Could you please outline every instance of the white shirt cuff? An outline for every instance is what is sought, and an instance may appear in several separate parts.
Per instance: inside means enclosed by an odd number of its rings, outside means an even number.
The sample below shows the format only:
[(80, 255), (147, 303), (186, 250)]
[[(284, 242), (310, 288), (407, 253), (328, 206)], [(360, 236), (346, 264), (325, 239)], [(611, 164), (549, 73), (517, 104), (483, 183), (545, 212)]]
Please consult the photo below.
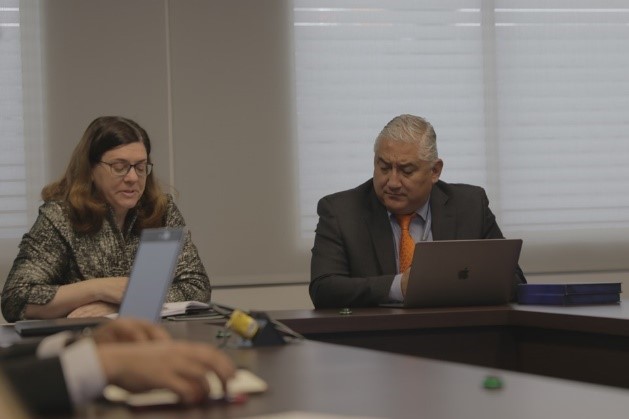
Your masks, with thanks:
[(395, 275), (393, 282), (390, 289), (389, 296), (389, 300), (392, 301), (399, 302), (403, 302), (404, 300), (401, 288), (401, 285), (402, 273), (398, 273), (400, 274)]
[(75, 406), (83, 405), (93, 400), (102, 394), (102, 392), (106, 385), (106, 379), (98, 355), (96, 346), (93, 340), (88, 338), (84, 338), (71, 345), (61, 353), (60, 359), (68, 391), (71, 400)]
[(68, 342), (75, 336), (72, 332), (68, 331), (64, 331), (47, 337), (42, 340), (37, 347), (36, 354), (37, 358), (43, 359), (52, 357), (57, 356), (64, 350)]

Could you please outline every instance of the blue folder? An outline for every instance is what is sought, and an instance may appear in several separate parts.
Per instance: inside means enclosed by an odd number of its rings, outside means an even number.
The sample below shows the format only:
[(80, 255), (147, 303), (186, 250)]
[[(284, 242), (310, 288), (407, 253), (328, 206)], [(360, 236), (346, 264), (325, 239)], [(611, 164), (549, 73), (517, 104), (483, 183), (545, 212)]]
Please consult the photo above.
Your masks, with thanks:
[(569, 283), (567, 284), (522, 284), (518, 286), (517, 295), (517, 300), (519, 304), (560, 305), (612, 304), (620, 302), (621, 283)]

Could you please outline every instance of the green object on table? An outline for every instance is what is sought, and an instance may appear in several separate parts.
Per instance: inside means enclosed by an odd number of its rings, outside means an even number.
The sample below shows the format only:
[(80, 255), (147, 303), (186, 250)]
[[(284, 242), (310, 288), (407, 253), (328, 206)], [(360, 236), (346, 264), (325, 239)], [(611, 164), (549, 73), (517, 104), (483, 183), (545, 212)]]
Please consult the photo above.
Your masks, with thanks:
[(496, 376), (488, 375), (483, 382), (483, 388), (491, 390), (500, 389), (503, 387), (503, 383), (501, 379)]

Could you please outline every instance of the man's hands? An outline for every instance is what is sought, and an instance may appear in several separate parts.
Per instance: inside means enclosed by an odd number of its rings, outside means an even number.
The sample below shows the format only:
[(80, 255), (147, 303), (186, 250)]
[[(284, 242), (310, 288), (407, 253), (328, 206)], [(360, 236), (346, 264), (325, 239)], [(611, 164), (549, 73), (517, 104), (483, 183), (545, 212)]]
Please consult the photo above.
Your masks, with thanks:
[(177, 394), (185, 404), (204, 401), (209, 393), (209, 386), (206, 374), (210, 371), (214, 371), (224, 385), (235, 373), (235, 367), (230, 358), (217, 348), (207, 344), (179, 341), (173, 341), (168, 333), (163, 327), (144, 321), (132, 319), (115, 319), (95, 329), (93, 333), (93, 338), (97, 345), (97, 352), (108, 383), (117, 385), (131, 392), (137, 392), (160, 388), (169, 389)]
[(404, 297), (404, 300), (406, 296), (406, 292), (408, 284), (410, 274), (410, 270), (411, 268), (410, 267), (405, 270), (402, 275), (400, 284), (403, 297)]
[(214, 371), (225, 386), (226, 381), (235, 375), (235, 368), (232, 362), (224, 353), (210, 345), (198, 343), (162, 340), (150, 342), (107, 344), (98, 345), (98, 353), (108, 382), (119, 386), (131, 392), (137, 392), (160, 388), (168, 389), (176, 393), (184, 403), (188, 404), (201, 402), (207, 399), (209, 392), (209, 385), (206, 377), (207, 371)]

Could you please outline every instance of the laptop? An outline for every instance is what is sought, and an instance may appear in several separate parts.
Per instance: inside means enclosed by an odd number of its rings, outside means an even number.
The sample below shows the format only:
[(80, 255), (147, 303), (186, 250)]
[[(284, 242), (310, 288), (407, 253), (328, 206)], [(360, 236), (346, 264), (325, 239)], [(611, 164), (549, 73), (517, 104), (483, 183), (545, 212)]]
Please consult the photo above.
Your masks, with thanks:
[[(169, 287), (172, 281), (180, 252), (185, 236), (185, 230), (180, 228), (143, 229), (127, 287), (118, 313), (118, 317), (132, 317), (155, 322), (160, 321), (162, 307)], [(15, 330), (22, 336), (29, 336), (46, 335), (65, 330), (81, 330), (88, 327), (93, 327), (111, 319), (104, 317), (88, 317), (86, 318), (66, 318), (39, 320), (23, 320), (15, 323)]]
[(467, 240), (420, 242), (416, 244), (411, 265), (410, 275), (404, 303), (395, 304), (381, 304), (387, 307), (403, 307), (407, 308), (449, 306), (493, 305), (506, 304), (511, 300), (514, 290), (514, 280), (522, 244), (522, 239), (484, 239), (480, 240)]

